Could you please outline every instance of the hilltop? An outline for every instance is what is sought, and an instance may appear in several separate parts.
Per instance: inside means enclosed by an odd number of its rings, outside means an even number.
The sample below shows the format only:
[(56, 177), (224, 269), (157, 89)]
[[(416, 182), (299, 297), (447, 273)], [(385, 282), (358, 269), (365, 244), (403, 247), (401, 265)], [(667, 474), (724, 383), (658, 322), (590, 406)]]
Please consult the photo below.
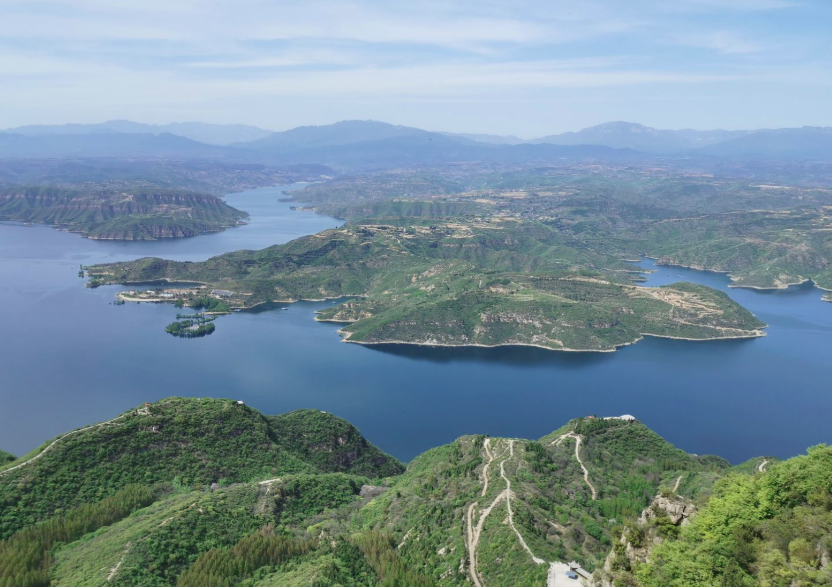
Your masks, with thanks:
[[(63, 435), (0, 470), (1, 513), (0, 580), (5, 585), (227, 586), (380, 585), (520, 587), (569, 584), (567, 563), (573, 561), (584, 585), (693, 586), (719, 585), (726, 571), (738, 581), (730, 585), (755, 585), (780, 568), (797, 580), (829, 581), (829, 502), (832, 461), (829, 447), (814, 447), (807, 455), (783, 462), (763, 457), (735, 467), (718, 457), (690, 455), (672, 446), (633, 417), (576, 419), (538, 440), (466, 436), (418, 456), (405, 468), (368, 442), (346, 421), (313, 409), (270, 417), (232, 400), (173, 398), (130, 410), (112, 420)], [(738, 532), (751, 532), (747, 548), (731, 541)], [(644, 544), (659, 544), (648, 564), (640, 556), (652, 548)]]
[(92, 501), (98, 496), (111, 493), (130, 483), (152, 484), (166, 482), (192, 487), (230, 484), (270, 478), (283, 474), (312, 474), (341, 472), (374, 478), (398, 473), (403, 469), (398, 462), (366, 441), (354, 427), (335, 416), (314, 410), (302, 410), (271, 419), (234, 400), (172, 398), (131, 410), (110, 421), (68, 434), (0, 470), (0, 536), (5, 537), (23, 527), (47, 518), (64, 509)]

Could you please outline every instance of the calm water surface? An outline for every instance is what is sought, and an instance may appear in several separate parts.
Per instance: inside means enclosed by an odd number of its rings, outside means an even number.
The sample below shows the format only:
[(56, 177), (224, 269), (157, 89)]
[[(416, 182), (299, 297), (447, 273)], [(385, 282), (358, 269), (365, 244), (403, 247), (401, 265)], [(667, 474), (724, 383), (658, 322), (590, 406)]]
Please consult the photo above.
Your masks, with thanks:
[(92, 241), (45, 227), (0, 226), (0, 448), (20, 455), (63, 431), (107, 418), (134, 405), (173, 395), (233, 397), (271, 414), (307, 406), (333, 412), (354, 422), (370, 440), (405, 461), (426, 449), (468, 433), (537, 438), (577, 416), (631, 413), (687, 452), (719, 454), (735, 462), (760, 454), (789, 457), (816, 443), (832, 442), (832, 304), (820, 301), (821, 292), (806, 285), (772, 293), (727, 288), (728, 279), (720, 274), (662, 267), (648, 277), (650, 286), (687, 280), (722, 289), (769, 324), (768, 336), (758, 340), (701, 342), (648, 339), (610, 354), (559, 353), (529, 348), (473, 349), (437, 349), (399, 345), (369, 347), (340, 343), (336, 324), (314, 322), (313, 312), (332, 303), (304, 302), (219, 318), (215, 334), (196, 340), (175, 339), (162, 331), (177, 312), (171, 305), (111, 305), (118, 286), (87, 290), (77, 275), (78, 265), (153, 256), (196, 261), (231, 250), (260, 248), (339, 225), (334, 219), (288, 209), (290, 204), (277, 202), (286, 186), (230, 195), (227, 202), (252, 214), (251, 224), (220, 233), (181, 240), (146, 242)]

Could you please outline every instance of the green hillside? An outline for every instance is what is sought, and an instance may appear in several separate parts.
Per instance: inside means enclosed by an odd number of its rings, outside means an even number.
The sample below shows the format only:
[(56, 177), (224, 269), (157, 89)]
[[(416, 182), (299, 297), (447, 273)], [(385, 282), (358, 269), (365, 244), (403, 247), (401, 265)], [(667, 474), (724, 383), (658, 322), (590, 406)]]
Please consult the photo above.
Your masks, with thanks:
[(221, 199), (211, 195), (164, 188), (136, 189), (125, 191), (110, 190), (100, 187), (88, 189), (69, 189), (49, 187), (18, 187), (0, 189), (0, 219), (31, 223), (48, 224), (95, 239), (132, 240), (147, 240), (192, 236), (208, 232), (217, 232), (243, 223), (249, 217), (246, 213), (229, 206)]
[(832, 570), (829, 563), (832, 552), (832, 447), (821, 445), (809, 449), (807, 454), (781, 462), (761, 460), (752, 472), (731, 475), (715, 484), (714, 493), (688, 525), (672, 533), (657, 531), (659, 545), (651, 550), (649, 560), (630, 564), (623, 552), (616, 556), (621, 564), (614, 564), (616, 584), (646, 587), (707, 587), (718, 585), (729, 587), (764, 587), (832, 585)]
[(76, 586), (354, 586), (543, 586), (566, 580), (567, 562), (577, 561), (581, 573), (592, 573), (597, 585), (646, 587), (734, 585), (761, 586), (830, 584), (832, 451), (824, 445), (784, 462), (762, 457), (734, 467), (719, 457), (690, 455), (672, 446), (641, 423), (624, 419), (580, 418), (538, 440), (466, 436), (418, 456), (405, 468), (367, 442), (349, 422), (313, 409), (271, 417), (231, 400), (173, 398), (131, 410), (111, 421), (66, 434), (0, 471), (3, 535), (0, 545), (0, 583), (3, 587)]
[[(402, 471), (399, 463), (364, 440), (355, 428), (334, 416), (315, 411), (301, 411), (280, 416), (278, 425), (255, 410), (230, 400), (172, 398), (126, 412), (113, 420), (64, 437), (53, 445), (48, 442), (36, 460), (13, 470), (0, 470), (0, 537), (7, 537), (16, 530), (48, 518), (64, 509), (95, 501), (131, 483), (151, 485), (165, 483), (178, 487), (202, 487), (268, 479), (291, 473), (310, 473), (349, 472), (373, 478), (387, 476)], [(307, 429), (302, 445), (291, 431), (299, 425)]]

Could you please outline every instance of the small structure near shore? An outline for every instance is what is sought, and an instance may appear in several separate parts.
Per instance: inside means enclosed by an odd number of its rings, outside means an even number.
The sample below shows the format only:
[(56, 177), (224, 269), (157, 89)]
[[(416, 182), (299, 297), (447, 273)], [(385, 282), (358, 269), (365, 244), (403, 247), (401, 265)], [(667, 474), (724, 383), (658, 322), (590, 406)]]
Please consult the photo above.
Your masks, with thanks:
[(566, 573), (567, 577), (577, 580), (579, 577), (583, 579), (589, 580), (591, 577), (591, 573), (582, 568), (580, 564), (575, 561), (569, 562), (570, 571)]
[(606, 417), (602, 419), (607, 420), (620, 420), (629, 422), (633, 422), (637, 420), (634, 416), (627, 414), (623, 415), (614, 417)]

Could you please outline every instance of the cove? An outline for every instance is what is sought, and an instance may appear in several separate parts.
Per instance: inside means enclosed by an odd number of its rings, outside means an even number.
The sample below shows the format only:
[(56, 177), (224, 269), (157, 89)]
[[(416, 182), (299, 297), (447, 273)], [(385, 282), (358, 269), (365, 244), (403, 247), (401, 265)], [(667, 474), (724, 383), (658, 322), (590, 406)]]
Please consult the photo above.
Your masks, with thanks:
[(180, 340), (162, 332), (177, 312), (171, 305), (111, 305), (118, 287), (87, 288), (77, 275), (78, 265), (152, 256), (195, 261), (232, 250), (261, 248), (339, 225), (337, 220), (291, 209), (290, 204), (278, 201), (289, 185), (228, 195), (228, 203), (252, 214), (250, 225), (189, 239), (148, 242), (92, 241), (46, 227), (0, 226), (0, 324), (3, 328), (0, 355), (0, 448), (20, 455), (61, 432), (107, 418), (134, 405), (173, 395), (231, 397), (273, 414), (307, 406), (331, 412), (354, 422), (371, 441), (403, 460), (464, 434), (475, 433), (536, 439), (577, 416), (632, 414), (675, 444), (688, 452), (720, 454), (735, 463), (756, 455), (792, 456), (817, 443), (832, 441), (832, 397), (825, 383), (832, 379), (832, 304), (820, 301), (821, 292), (807, 284), (775, 292), (729, 288), (727, 275), (643, 263), (650, 286), (689, 280), (721, 289), (770, 325), (761, 339), (694, 342), (648, 338), (611, 354), (561, 353), (525, 347), (447, 349), (401, 345), (361, 346), (340, 342), (337, 324), (314, 322), (314, 312), (334, 302), (304, 302), (260, 308), (219, 318), (216, 333), (202, 339)]

